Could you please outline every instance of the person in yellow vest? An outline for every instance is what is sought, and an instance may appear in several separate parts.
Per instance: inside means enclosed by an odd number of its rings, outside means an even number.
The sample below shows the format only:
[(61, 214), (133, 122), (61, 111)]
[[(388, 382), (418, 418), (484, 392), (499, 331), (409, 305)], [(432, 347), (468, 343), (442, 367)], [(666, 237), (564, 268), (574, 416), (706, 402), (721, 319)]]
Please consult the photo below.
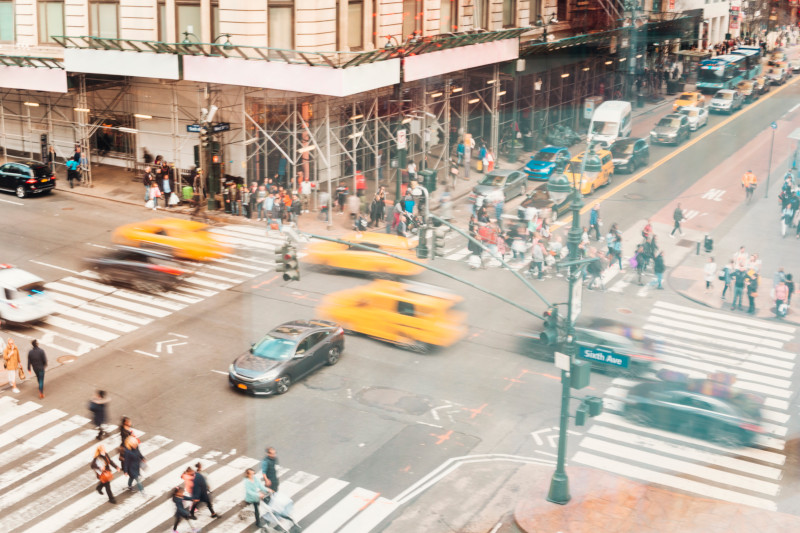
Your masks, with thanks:
[(742, 177), (742, 185), (745, 189), (747, 202), (749, 202), (752, 197), (755, 190), (757, 186), (757, 179), (754, 173), (749, 169)]

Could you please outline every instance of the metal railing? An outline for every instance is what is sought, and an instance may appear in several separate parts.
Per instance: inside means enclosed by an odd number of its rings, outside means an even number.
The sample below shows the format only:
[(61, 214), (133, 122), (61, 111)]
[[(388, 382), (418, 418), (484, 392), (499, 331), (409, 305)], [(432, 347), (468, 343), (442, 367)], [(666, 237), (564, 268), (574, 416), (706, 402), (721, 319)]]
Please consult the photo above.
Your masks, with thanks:
[(17, 55), (4, 55), (0, 54), (0, 64), (5, 66), (18, 67), (43, 68), (64, 70), (63, 62), (59, 59), (48, 57), (21, 56)]

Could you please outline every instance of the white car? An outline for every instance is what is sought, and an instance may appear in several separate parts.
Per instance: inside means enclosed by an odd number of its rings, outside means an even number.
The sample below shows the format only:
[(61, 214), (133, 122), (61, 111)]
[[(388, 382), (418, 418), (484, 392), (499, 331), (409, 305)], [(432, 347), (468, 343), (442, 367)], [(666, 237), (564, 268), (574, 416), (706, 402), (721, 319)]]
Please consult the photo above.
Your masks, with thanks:
[(21, 269), (5, 264), (0, 264), (0, 319), (13, 323), (25, 323), (34, 322), (47, 317), (55, 311), (55, 301), (44, 289), (43, 280), (37, 276)]
[(708, 112), (705, 108), (692, 106), (687, 106), (679, 109), (677, 113), (687, 116), (691, 131), (697, 131), (700, 127), (708, 125)]

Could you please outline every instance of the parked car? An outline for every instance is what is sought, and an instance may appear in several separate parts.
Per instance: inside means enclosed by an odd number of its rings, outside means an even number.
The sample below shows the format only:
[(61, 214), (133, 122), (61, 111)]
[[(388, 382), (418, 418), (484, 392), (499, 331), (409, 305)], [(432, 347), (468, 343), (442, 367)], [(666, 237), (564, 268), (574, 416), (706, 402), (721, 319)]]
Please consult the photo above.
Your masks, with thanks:
[(494, 170), (483, 177), (474, 188), (468, 199), (474, 203), (478, 196), (487, 196), (494, 191), (499, 190), (503, 192), (505, 200), (507, 201), (517, 196), (525, 194), (527, 186), (527, 178), (524, 172), (517, 170)]
[(120, 246), (107, 254), (99, 257), (86, 259), (89, 268), (97, 273), (101, 280), (106, 283), (128, 285), (144, 292), (164, 291), (171, 290), (186, 280), (192, 273), (183, 263), (175, 260), (171, 254), (157, 251), (125, 246)]
[(167, 218), (163, 219), (153, 219), (146, 221), (128, 224), (117, 228), (112, 235), (112, 241), (117, 244), (162, 251), (181, 259), (204, 261), (221, 257), (229, 252), (229, 248), (223, 244), (212, 234), (208, 230), (208, 225), (198, 222), (187, 220)]
[(255, 395), (285, 394), (294, 382), (315, 371), (324, 365), (335, 365), (339, 360), (344, 350), (344, 331), (338, 324), (320, 320), (297, 320), (285, 323), (273, 329), (252, 345), (248, 352), (236, 358), (229, 368), (229, 385), (236, 390), (240, 390)]
[(760, 407), (764, 400), (756, 395), (739, 392), (728, 386), (706, 380), (689, 380), (688, 382), (660, 381), (640, 383), (629, 390), (624, 407), (626, 417), (641, 425), (661, 428), (695, 437), (706, 439), (721, 445), (730, 447), (751, 445), (757, 436), (765, 431), (761, 426), (762, 415)]
[(335, 292), (325, 296), (317, 309), (318, 316), (341, 324), (346, 330), (365, 335), (420, 353), (425, 353), (434, 348), (451, 346), (467, 334), (466, 314), (458, 309), (458, 305), (463, 301), (462, 297), (440, 288), (424, 284), (407, 282), (403, 283), (379, 279), (369, 284)]
[(761, 75), (753, 78), (752, 80), (755, 84), (759, 94), (764, 94), (770, 91), (770, 83), (766, 75)]
[(546, 146), (533, 155), (523, 169), (529, 179), (536, 180), (548, 180), (559, 164), (565, 164), (570, 159), (570, 154), (567, 148), (556, 146)]
[(35, 322), (45, 318), (55, 311), (55, 302), (51, 295), (45, 291), (44, 281), (34, 274), (8, 264), (0, 264), (0, 319), (7, 322), (21, 324)]
[(768, 57), (768, 64), (771, 66), (779, 62), (784, 62), (787, 60), (787, 56), (785, 52), (781, 50), (772, 51)]
[(785, 69), (778, 67), (771, 67), (767, 70), (766, 75), (767, 79), (769, 80), (771, 85), (783, 85), (787, 80), (787, 74)]
[(550, 197), (547, 188), (547, 184), (543, 183), (528, 192), (525, 198), (518, 207), (517, 212), (519, 220), (525, 220), (525, 212), (530, 207), (535, 207), (538, 211), (538, 215), (540, 219), (548, 220), (551, 224), (556, 222), (560, 216), (569, 211), (570, 205), (570, 201), (566, 200), (559, 204), (555, 204)]
[(598, 188), (609, 184), (613, 178), (614, 172), (613, 156), (609, 150), (596, 150), (595, 154), (600, 159), (601, 165), (600, 171), (596, 173), (585, 171), (582, 162), (586, 152), (574, 156), (566, 168), (564, 172), (570, 183), (577, 182), (581, 182), (581, 194), (586, 195), (590, 194)]
[(9, 162), (0, 166), (0, 190), (16, 193), (17, 198), (25, 198), (26, 196), (49, 193), (56, 187), (56, 176), (50, 167), (43, 163), (36, 161), (29, 160), (22, 162)]
[(677, 113), (687, 117), (691, 131), (696, 131), (701, 127), (706, 126), (708, 122), (708, 109), (696, 107), (688, 106), (680, 109)]
[(627, 138), (623, 139), (619, 139), (612, 144), (609, 150), (612, 155), (614, 168), (615, 172), (635, 172), (637, 168), (643, 167), (649, 165), (649, 146), (646, 140), (641, 138)]
[(673, 111), (676, 111), (685, 106), (702, 107), (705, 105), (705, 99), (702, 93), (698, 91), (691, 92), (684, 92), (679, 95), (673, 105)]
[(789, 64), (792, 72), (796, 73), (800, 71), (800, 60), (796, 59), (789, 61)]
[[(583, 328), (575, 328), (575, 340), (579, 347), (590, 349), (602, 348), (629, 357), (628, 368), (612, 366), (579, 356), (583, 360), (591, 360), (593, 370), (632, 376), (641, 376), (652, 371), (652, 364), (657, 361), (657, 356), (644, 349), (641, 344), (621, 335), (598, 330)], [(525, 332), (518, 335), (520, 339), (522, 352), (529, 356), (550, 361), (554, 360), (554, 354), (556, 347), (545, 344), (541, 339), (539, 333)]]
[(736, 84), (736, 90), (741, 93), (746, 102), (750, 102), (756, 99), (760, 96), (760, 93), (756, 87), (756, 82), (752, 80), (744, 80)]
[(650, 133), (650, 143), (661, 143), (678, 144), (690, 138), (691, 132), (688, 116), (676, 113), (672, 113), (661, 118)]
[(716, 92), (711, 100), (710, 111), (713, 112), (722, 112), (730, 114), (736, 111), (742, 107), (744, 100), (741, 94), (737, 90), (727, 89), (723, 89)]

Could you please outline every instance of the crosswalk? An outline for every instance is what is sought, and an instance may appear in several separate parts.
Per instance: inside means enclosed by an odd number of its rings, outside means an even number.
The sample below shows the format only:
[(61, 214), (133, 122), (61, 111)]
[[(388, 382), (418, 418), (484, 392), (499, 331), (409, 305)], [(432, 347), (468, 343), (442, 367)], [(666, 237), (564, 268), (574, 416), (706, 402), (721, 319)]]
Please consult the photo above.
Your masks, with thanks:
[[(36, 401), (21, 402), (11, 396), (0, 396), (0, 505), (0, 531), (42, 533), (61, 531), (96, 533), (111, 531), (118, 533), (143, 533), (169, 530), (176, 509), (167, 493), (182, 482), (181, 475), (187, 467), (201, 462), (212, 490), (213, 506), (219, 517), (213, 520), (205, 507), (200, 508), (191, 526), (222, 533), (251, 531), (254, 520), (252, 508), (244, 505), (243, 475), (247, 468), (260, 469), (258, 459), (211, 450), (203, 450), (200, 446), (136, 430), (147, 465), (143, 480), (145, 495), (127, 491), (127, 478), (118, 473), (110, 484), (118, 504), (108, 504), (106, 496), (95, 493), (97, 479), (89, 467), (96, 446), (103, 443), (115, 462), (119, 437), (116, 433), (99, 442), (89, 420), (55, 409), (45, 410)], [(374, 530), (399, 508), (400, 504), (366, 488), (353, 486), (345, 480), (321, 477), (307, 472), (279, 468), (280, 493), (294, 500), (293, 517), (304, 530), (311, 533), (368, 533)], [(189, 531), (188, 525), (183, 524), (178, 531)]]
[[(210, 229), (223, 241), (235, 247), (235, 253), (197, 266), (195, 272), (180, 286), (170, 291), (143, 292), (102, 283), (98, 275), (92, 270), (71, 273), (63, 278), (45, 284), (46, 289), (56, 300), (56, 312), (39, 323), (23, 327), (17, 327), (6, 334), (26, 339), (37, 339), (53, 360), (66, 355), (79, 357), (157, 320), (196, 304), (252, 278), (274, 270), (274, 250), (285, 242), (284, 237), (276, 232), (269, 234), (262, 228), (240, 225), (228, 225)], [(104, 245), (87, 243), (104, 249)]]
[(712, 373), (724, 372), (736, 375), (735, 388), (762, 396), (765, 400), (762, 408), (764, 433), (758, 436), (753, 447), (729, 448), (682, 434), (636, 424), (624, 417), (623, 406), (629, 390), (640, 382), (617, 377), (604, 395), (604, 413), (594, 419), (571, 461), (647, 482), (704, 496), (770, 510), (776, 510), (786, 458), (784, 453), (797, 354), (788, 346), (795, 340), (796, 328), (789, 325), (659, 301), (654, 305), (643, 327), (645, 333), (659, 345), (659, 360), (654, 369), (676, 371), (701, 379)]

